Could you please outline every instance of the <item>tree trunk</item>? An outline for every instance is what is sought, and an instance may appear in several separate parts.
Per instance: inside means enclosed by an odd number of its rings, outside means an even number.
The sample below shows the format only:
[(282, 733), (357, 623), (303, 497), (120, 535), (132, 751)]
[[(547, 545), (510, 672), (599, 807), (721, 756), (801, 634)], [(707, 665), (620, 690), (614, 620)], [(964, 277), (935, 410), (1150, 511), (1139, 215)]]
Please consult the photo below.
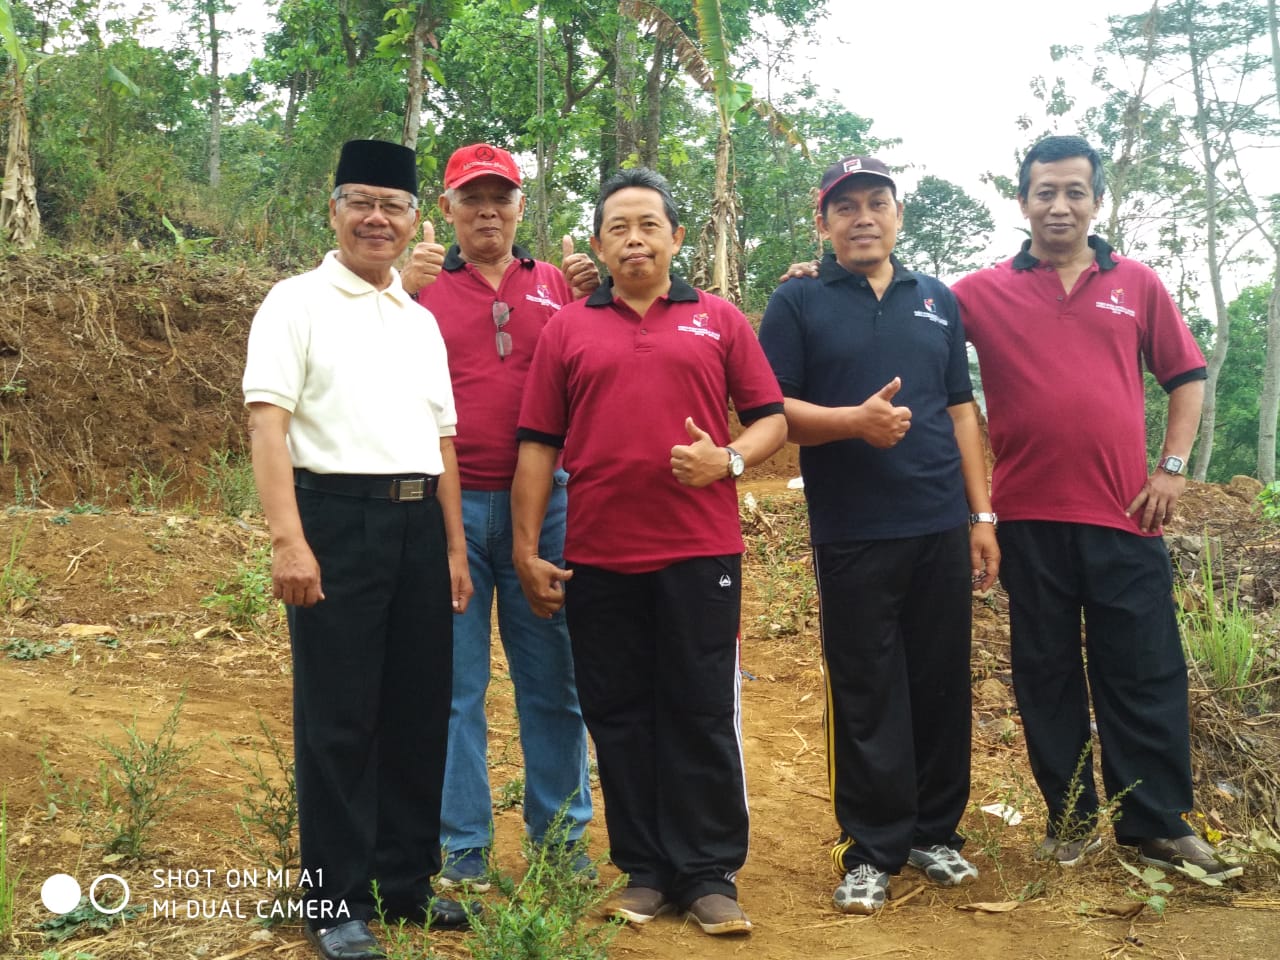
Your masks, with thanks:
[(208, 157), (208, 182), (211, 187), (218, 188), (220, 181), (221, 98), (219, 44), (219, 33), (216, 21), (215, 3), (210, 0), (206, 0), (206, 9), (210, 48), (210, 71), (209, 120), (210, 125)]
[(621, 17), (618, 24), (616, 54), (614, 69), (614, 97), (616, 105), (615, 125), (617, 162), (620, 166), (634, 156), (639, 158), (640, 150), (637, 134), (638, 100), (636, 94), (638, 55), (638, 33), (636, 21), (627, 17)]
[(424, 0), (419, 5), (413, 31), (410, 40), (405, 113), (401, 144), (416, 151), (420, 127), (421, 111), (426, 88), (426, 75), (424, 69), (424, 58), (430, 30), (431, 2)]
[[(1267, 343), (1259, 401), (1259, 422), (1257, 464), (1258, 479), (1267, 484), (1276, 480), (1276, 445), (1277, 423), (1280, 418), (1280, 227), (1273, 228), (1273, 245), (1276, 257), (1272, 290), (1268, 305)], [(1267, 7), (1268, 32), (1270, 37), (1273, 72), (1277, 95), (1276, 106), (1280, 109), (1280, 33), (1278, 29), (1276, 0), (1268, 0)]]
[(348, 70), (354, 70), (358, 62), (358, 54), (350, 25), (349, 10), (349, 0), (339, 0), (338, 7), (338, 24)]
[(657, 167), (661, 132), (662, 100), (668, 47), (667, 41), (661, 36), (656, 36), (654, 44), (653, 61), (647, 74), (645, 85), (645, 108), (644, 121), (639, 135), (641, 164), (653, 169)]
[(1230, 319), (1223, 292), (1218, 250), (1218, 212), (1219, 194), (1217, 174), (1218, 159), (1209, 138), (1206, 99), (1202, 70), (1203, 66), (1193, 15), (1194, 4), (1184, 1), (1180, 9), (1185, 25), (1196, 109), (1194, 120), (1196, 133), (1201, 148), (1204, 176), (1207, 245), (1206, 249), (1210, 283), (1212, 290), (1216, 322), (1214, 344), (1208, 362), (1204, 402), (1199, 433), (1199, 441), (1193, 476), (1198, 481), (1205, 482), (1212, 459), (1216, 421), (1216, 393), (1219, 377), (1227, 355), (1230, 337)]
[(1273, 276), (1273, 287), (1268, 304), (1267, 345), (1263, 368), (1263, 374), (1259, 397), (1259, 423), (1257, 465), (1258, 479), (1265, 483), (1272, 483), (1276, 478), (1277, 425), (1280, 418), (1280, 255), (1278, 255)]
[(25, 103), (24, 75), (11, 60), (11, 69), (13, 96), (8, 117), (9, 131), (8, 147), (4, 169), (3, 186), (0, 190), (0, 236), (25, 250), (36, 246), (40, 236), (40, 215), (36, 200), (36, 185), (30, 157), (28, 120)]

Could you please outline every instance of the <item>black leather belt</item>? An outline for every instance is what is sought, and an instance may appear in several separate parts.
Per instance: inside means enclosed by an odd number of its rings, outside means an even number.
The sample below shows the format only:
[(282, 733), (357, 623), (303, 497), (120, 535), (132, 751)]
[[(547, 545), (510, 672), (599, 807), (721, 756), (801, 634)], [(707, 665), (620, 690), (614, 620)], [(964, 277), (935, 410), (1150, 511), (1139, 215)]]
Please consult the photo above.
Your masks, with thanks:
[(434, 497), (437, 491), (439, 476), (422, 474), (403, 476), (340, 474), (320, 474), (299, 468), (294, 470), (295, 486), (299, 488), (349, 497), (386, 500), (397, 502), (414, 502)]

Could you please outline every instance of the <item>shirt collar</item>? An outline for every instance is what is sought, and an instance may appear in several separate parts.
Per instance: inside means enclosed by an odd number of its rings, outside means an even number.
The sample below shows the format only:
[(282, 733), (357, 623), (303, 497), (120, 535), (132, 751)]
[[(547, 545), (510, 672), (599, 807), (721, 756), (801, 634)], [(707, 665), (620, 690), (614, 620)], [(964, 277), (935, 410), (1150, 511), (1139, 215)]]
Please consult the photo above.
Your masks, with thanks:
[[(670, 274), (671, 286), (665, 297), (669, 302), (698, 302), (698, 291), (677, 275)], [(614, 302), (613, 289), (613, 277), (608, 277), (585, 301), (587, 306), (594, 307), (610, 306)]]
[[(848, 270), (839, 264), (833, 252), (827, 252), (819, 263), (819, 279), (826, 285), (850, 278), (865, 279), (862, 275)], [(890, 253), (890, 262), (893, 267), (893, 275), (889, 286), (901, 282), (915, 282), (915, 277), (912, 271), (908, 270), (894, 255)]]
[[(1097, 235), (1088, 236), (1087, 244), (1095, 251), (1095, 261), (1102, 272), (1113, 269), (1118, 265), (1113, 255), (1113, 249), (1107, 242)], [(1042, 262), (1030, 254), (1031, 239), (1027, 239), (1023, 243), (1019, 252), (1013, 259), (1013, 269), (1021, 271), (1033, 269)]]
[[(443, 265), (444, 271), (455, 272), (464, 268), (467, 263), (462, 257), (459, 245), (455, 243), (447, 251)], [(512, 255), (524, 269), (533, 269), (536, 260), (529, 251), (517, 244), (513, 244)]]
[(334, 286), (345, 293), (354, 296), (364, 295), (371, 292), (389, 295), (403, 305), (411, 303), (411, 297), (404, 291), (398, 271), (394, 267), (390, 268), (391, 278), (390, 285), (383, 289), (377, 288), (350, 270), (337, 259), (338, 251), (330, 250), (326, 254), (319, 269)]

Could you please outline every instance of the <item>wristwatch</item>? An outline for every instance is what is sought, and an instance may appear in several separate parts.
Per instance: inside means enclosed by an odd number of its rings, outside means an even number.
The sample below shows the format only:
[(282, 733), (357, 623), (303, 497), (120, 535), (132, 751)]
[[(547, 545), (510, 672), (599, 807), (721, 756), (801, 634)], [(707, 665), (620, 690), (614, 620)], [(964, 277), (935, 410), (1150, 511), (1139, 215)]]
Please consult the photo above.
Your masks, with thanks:
[(1176, 476), (1180, 476), (1185, 475), (1186, 469), (1186, 464), (1183, 458), (1173, 455), (1167, 455), (1158, 462), (1158, 467), (1167, 473)]
[(745, 461), (741, 454), (731, 447), (726, 446), (726, 450), (728, 454), (728, 476), (735, 479), (743, 475), (745, 468)]
[(971, 525), (981, 523), (989, 523), (995, 526), (998, 522), (997, 515), (993, 512), (980, 512), (969, 514), (969, 521)]

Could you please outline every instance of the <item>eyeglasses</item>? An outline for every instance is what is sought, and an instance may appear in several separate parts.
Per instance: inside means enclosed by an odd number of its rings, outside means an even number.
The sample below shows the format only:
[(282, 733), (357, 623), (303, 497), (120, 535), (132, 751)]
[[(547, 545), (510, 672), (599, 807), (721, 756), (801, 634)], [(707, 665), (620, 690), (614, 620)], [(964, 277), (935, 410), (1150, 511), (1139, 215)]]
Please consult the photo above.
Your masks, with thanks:
[(417, 207), (417, 201), (393, 197), (378, 197), (358, 192), (345, 192), (338, 195), (338, 198), (346, 202), (348, 209), (362, 217), (366, 217), (379, 209), (389, 217), (399, 217), (406, 216)]
[(503, 301), (495, 301), (492, 310), (492, 315), (496, 330), (496, 347), (499, 358), (504, 360), (513, 351), (513, 343), (511, 335), (503, 329), (510, 319), (511, 307)]

